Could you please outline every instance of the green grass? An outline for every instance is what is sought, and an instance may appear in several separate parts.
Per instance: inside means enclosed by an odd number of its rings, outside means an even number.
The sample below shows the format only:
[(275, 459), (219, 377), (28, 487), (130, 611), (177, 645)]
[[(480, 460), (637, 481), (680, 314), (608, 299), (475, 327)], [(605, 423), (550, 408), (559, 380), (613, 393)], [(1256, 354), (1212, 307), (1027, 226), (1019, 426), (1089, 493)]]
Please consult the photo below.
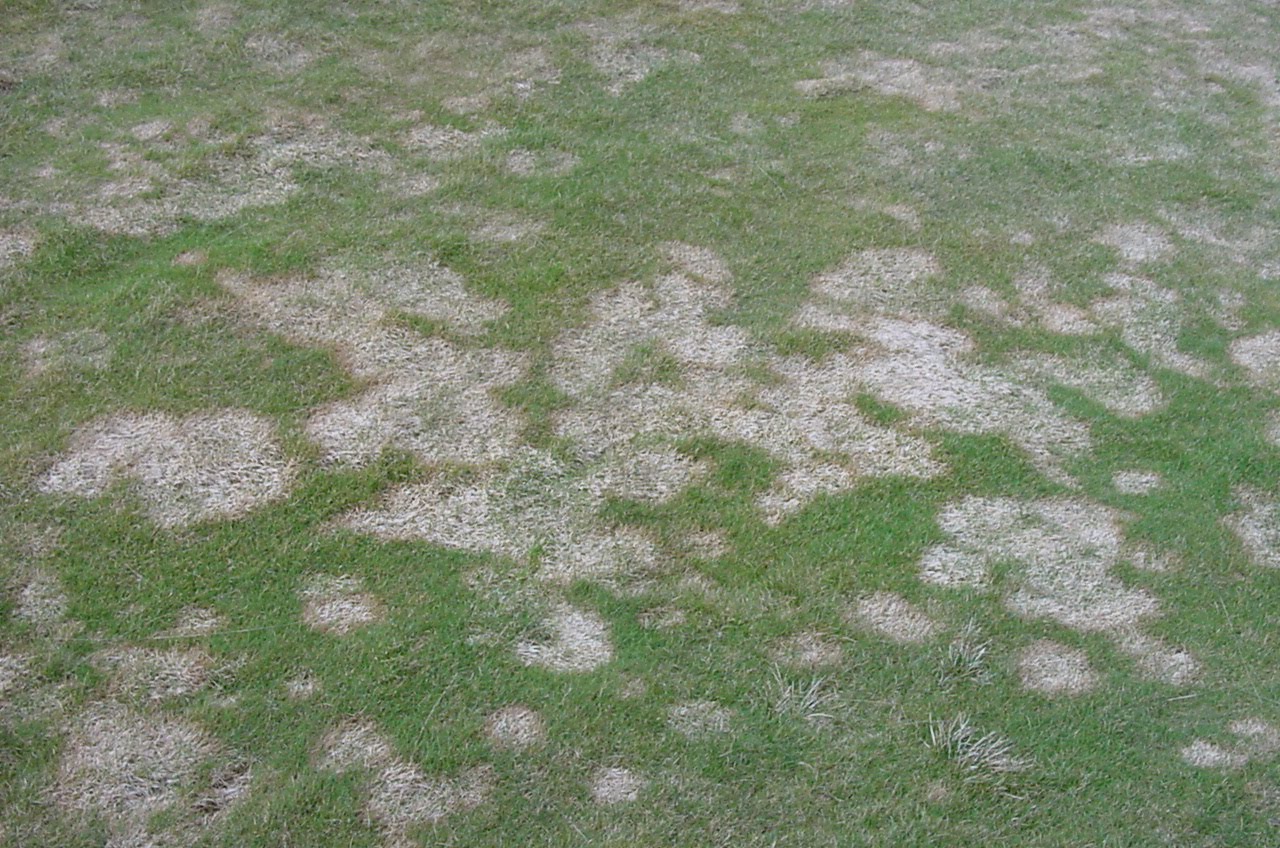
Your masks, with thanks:
[[(1276, 841), (1280, 759), (1260, 753), (1238, 770), (1195, 769), (1179, 753), (1197, 738), (1231, 747), (1230, 722), (1249, 717), (1280, 724), (1276, 573), (1255, 563), (1227, 524), (1242, 484), (1276, 497), (1280, 454), (1265, 435), (1278, 399), (1230, 360), (1230, 343), (1280, 322), (1275, 85), (1277, 9), (1265, 4), (1119, 6), (1111, 19), (1080, 3), (838, 4), (742, 0), (739, 14), (683, 10), (678, 2), (226, 3), (220, 29), (193, 4), (8, 2), (0, 26), (0, 656), (23, 658), (27, 672), (0, 695), (0, 844), (96, 846), (138, 822), (66, 810), (54, 796), (76, 719), (89, 704), (125, 697), (94, 657), (110, 647), (202, 648), (222, 671), (200, 692), (130, 708), (194, 722), (255, 775), (248, 795), (209, 822), (191, 811), (216, 762), (186, 780), (149, 825), (177, 845), (383, 845), (386, 836), (368, 811), (373, 775), (319, 769), (321, 737), (350, 716), (368, 717), (428, 777), (489, 764), (495, 785), (486, 803), (408, 832), (421, 845), (1265, 845)], [(337, 525), (351, 510), (376, 508), (393, 489), (456, 472), (459, 488), (483, 473), (392, 450), (361, 469), (330, 466), (305, 431), (313, 412), (363, 390), (339, 350), (291, 341), (257, 327), (216, 279), (229, 270), (264, 280), (433, 258), (463, 276), (468, 292), (511, 307), (475, 335), (408, 310), (387, 317), (400, 334), (526, 355), (528, 368), (496, 398), (521, 418), (520, 445), (558, 457), (575, 498), (605, 462), (556, 429), (579, 401), (556, 380), (563, 334), (593, 325), (595, 296), (671, 272), (660, 245), (671, 240), (711, 248), (733, 269), (730, 304), (707, 315), (709, 326), (740, 328), (751, 347), (739, 370), (763, 410), (777, 356), (818, 367), (836, 354), (871, 357), (868, 338), (793, 325), (813, 279), (865, 248), (922, 248), (945, 270), (930, 281), (931, 317), (974, 341), (966, 360), (1006, 374), (1031, 354), (1132, 363), (1167, 399), (1162, 409), (1130, 419), (1066, 385), (1044, 389), (1057, 413), (1089, 425), (1093, 444), (1050, 475), (1006, 434), (949, 431), (866, 389), (844, 399), (871, 424), (925, 439), (944, 470), (934, 477), (867, 477), (769, 524), (756, 504), (787, 468), (764, 448), (701, 431), (667, 446), (706, 472), (663, 503), (604, 496), (588, 523), (601, 532), (645, 533), (659, 552), (655, 571), (550, 585), (538, 577), (556, 540), (531, 537), (526, 558), (358, 534)], [(919, 579), (924, 552), (947, 538), (936, 517), (949, 505), (974, 496), (1024, 501), (1072, 497), (1119, 510), (1126, 540), (1170, 559), (1167, 571), (1140, 570), (1123, 556), (1111, 573), (1160, 602), (1143, 632), (1190, 651), (1203, 667), (1196, 683), (1179, 688), (1147, 678), (1113, 636), (1013, 614), (1003, 600), (1024, 578), (1024, 562), (997, 563), (987, 591), (944, 588)], [(235, 518), (161, 530), (127, 482), (92, 500), (40, 493), (37, 482), (84, 426), (118, 412), (185, 414), (244, 408), (270, 421), (299, 477), (287, 496)], [(983, 285), (1010, 303), (1027, 268), (1046, 269), (1057, 301), (1085, 307), (1113, 294), (1109, 274), (1141, 275), (1172, 293), (1177, 351), (1206, 364), (1202, 377), (1180, 373), (1113, 327), (1074, 337), (956, 305), (965, 289)], [(918, 62), (957, 93), (960, 109), (936, 112), (868, 85), (810, 100), (793, 87), (865, 52)], [(557, 673), (520, 663), (514, 645), (546, 636), (545, 613), (559, 600), (596, 613), (608, 624), (614, 659), (589, 673)], [(978, 782), (928, 743), (930, 724), (962, 713), (1035, 762), (1028, 771)], [(342, 638), (306, 627), (299, 592), (314, 574), (355, 575), (384, 608), (381, 619)], [(1091, 693), (1050, 699), (1019, 684), (1018, 652), (1042, 638), (1085, 650), (1098, 681)], [(923, 644), (892, 644), (850, 616), (861, 596), (893, 591), (930, 613), (943, 632)], [(627, 350), (603, 388), (681, 390), (693, 384), (680, 357), (652, 339)], [(604, 21), (627, 44), (667, 50), (668, 59), (612, 97), (585, 22)], [(529, 751), (500, 750), (484, 737), (485, 716), (516, 702), (542, 715), (547, 739)], [(1096, 237), (1107, 225), (1146, 222), (1166, 233), (1170, 250), (1135, 269)], [(69, 360), (30, 374), (31, 342), (81, 331), (102, 335), (103, 364)], [(502, 129), (451, 160), (432, 159), (406, 138), (417, 125)], [(687, 739), (667, 725), (672, 705), (708, 699), (730, 711), (730, 733)], [(53, 575), (68, 601), (64, 624), (42, 630), (18, 613), (35, 574)], [(777, 666), (776, 644), (812, 630), (842, 647), (839, 662), (814, 670)], [(947, 677), (947, 645), (971, 619), (989, 645), (985, 680)], [(264, 173), (297, 186), (277, 202), (219, 216), (201, 211), (208, 197), (231, 198)], [(590, 796), (592, 774), (619, 765), (649, 780), (636, 803), (599, 807)], [(818, 677), (830, 696), (822, 722), (775, 710), (780, 684), (803, 688)], [(263, 164), (263, 140), (346, 139), (344, 152)], [(504, 165), (512, 149), (577, 157), (569, 173), (513, 176)], [(174, 640), (163, 635), (191, 605), (216, 610), (224, 624), (213, 634)], [(483, 242), (473, 231), (490, 216), (537, 222), (542, 230), (514, 243)], [(1130, 468), (1160, 472), (1163, 486), (1144, 496), (1116, 493), (1111, 477)], [(109, 205), (144, 216), (145, 234), (103, 232), (93, 215)], [(99, 189), (132, 176), (154, 180), (137, 198), (105, 201)], [(290, 700), (285, 683), (305, 671), (320, 684), (315, 697)], [(130, 129), (156, 119), (172, 124), (159, 144), (137, 141)], [(701, 556), (686, 539), (718, 531), (727, 552)], [(1218, 318), (1221, 293), (1242, 299), (1233, 323)], [(488, 102), (466, 115), (446, 101), (484, 93)], [(418, 196), (396, 186), (425, 175), (439, 186)], [(645, 627), (655, 611), (681, 613), (672, 629)], [(33, 251), (4, 258), (12, 234), (30, 238)], [(301, 51), (310, 59), (287, 71), (279, 56)], [(886, 210), (911, 207), (919, 227)]]

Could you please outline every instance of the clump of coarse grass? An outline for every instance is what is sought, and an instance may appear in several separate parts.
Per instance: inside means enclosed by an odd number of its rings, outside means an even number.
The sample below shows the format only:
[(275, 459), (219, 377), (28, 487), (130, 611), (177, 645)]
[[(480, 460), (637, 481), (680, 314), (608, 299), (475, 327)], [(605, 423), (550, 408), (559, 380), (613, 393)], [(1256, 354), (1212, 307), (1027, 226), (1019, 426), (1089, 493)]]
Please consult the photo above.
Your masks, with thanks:
[(985, 684), (991, 682), (991, 673), (986, 663), (992, 642), (984, 637), (975, 620), (970, 619), (947, 647), (940, 671), (940, 676), (942, 684), (965, 681), (978, 684)]
[(798, 717), (811, 723), (825, 723), (834, 719), (829, 710), (837, 700), (837, 694), (832, 687), (830, 679), (824, 675), (817, 675), (801, 680), (788, 679), (778, 667), (774, 666), (771, 673), (770, 692), (770, 701), (775, 714), (786, 717)]
[(1031, 759), (1017, 754), (1012, 741), (994, 732), (984, 733), (974, 726), (966, 714), (958, 713), (950, 719), (930, 719), (928, 746), (942, 753), (966, 773), (966, 782), (994, 784), (1001, 787), (1010, 775), (1028, 771), (1034, 764)]

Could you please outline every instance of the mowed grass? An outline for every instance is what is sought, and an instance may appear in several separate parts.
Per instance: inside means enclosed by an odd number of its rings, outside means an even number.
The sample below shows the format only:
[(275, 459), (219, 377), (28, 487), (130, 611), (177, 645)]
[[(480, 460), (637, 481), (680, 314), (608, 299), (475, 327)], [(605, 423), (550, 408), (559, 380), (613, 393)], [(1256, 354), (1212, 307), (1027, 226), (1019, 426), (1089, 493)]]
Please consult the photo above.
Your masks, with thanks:
[[(1280, 699), (1275, 512), (1261, 511), (1261, 551), (1234, 529), (1251, 503), (1277, 500), (1277, 359), (1250, 371), (1239, 350), (1280, 323), (1278, 10), (1267, 3), (953, 4), (803, 2), (51, 3), (18, 0), (0, 18), (0, 843), (18, 845), (569, 845), (1267, 845), (1280, 822)], [(185, 423), (213, 410), (242, 410), (270, 428), (288, 485), (244, 509), (162, 527), (150, 494), (202, 476), (159, 445), (117, 463), (160, 468), (158, 483), (116, 472), (92, 498), (50, 489), (48, 474), (104, 422), (158, 414)], [(435, 388), (482, 373), (496, 350), (515, 362), (490, 393), (497, 422), (517, 422), (500, 455), (463, 462), (415, 448), (418, 432), (462, 433), (475, 408)], [(359, 463), (336, 461), (315, 420), (401, 378), (408, 383), (390, 436)], [(788, 455), (783, 437), (852, 421), (915, 441), (900, 473), (864, 473), (835, 436)], [(1073, 505), (1123, 536), (1117, 552), (1023, 516), (977, 531), (954, 516), (968, 504)], [(128, 722), (89, 722), (114, 710), (202, 733), (211, 753), (171, 773), (128, 750)], [(835, 269), (873, 267), (867, 251), (897, 251), (873, 281), (895, 305), (835, 307), (844, 329), (800, 320)], [(1047, 694), (1024, 685), (1023, 651), (1045, 640), (1085, 654), (1093, 679), (1086, 692)], [(573, 672), (528, 659), (555, 651), (564, 608), (602, 622), (609, 657)], [(654, 431), (620, 447), (575, 434), (566, 420), (613, 422), (628, 395), (672, 398), (650, 410)], [(964, 760), (934, 740), (958, 716), (1014, 752), (1017, 770)], [(658, 496), (605, 480), (616, 458), (656, 454), (687, 474)], [(359, 531), (351, 515), (386, 516), (399, 491), (426, 491), (423, 525), (394, 537)], [(392, 752), (363, 766), (335, 767), (333, 730), (368, 721)], [(342, 630), (308, 625), (326, 576), (354, 581), (323, 617), (367, 601), (371, 619)], [(279, 316), (246, 306), (231, 279), (267, 290), (297, 279), (320, 281)], [(922, 577), (930, 555), (949, 546), (982, 566), (976, 585), (947, 586)], [(538, 713), (542, 735), (526, 747), (496, 739), (487, 718), (514, 704)], [(890, 592), (930, 625), (918, 640), (875, 624), (866, 604)], [(129, 650), (198, 666), (197, 682), (176, 692), (154, 668), (130, 679)], [(1081, 623), (1121, 591), (1143, 593), (1155, 606), (1123, 627)], [(852, 482), (793, 489), (795, 508), (767, 510), (787, 474), (818, 476), (824, 463), (854, 470)], [(733, 436), (723, 421), (788, 407), (794, 429)], [(495, 512), (456, 529), (432, 505), (483, 501)], [(376, 287), (407, 267), (427, 296), (399, 302)], [(1186, 680), (1143, 667), (1153, 645), (1194, 665)], [(683, 270), (669, 243), (707, 248), (721, 263)], [(575, 384), (582, 351), (616, 358), (601, 378)], [(806, 407), (801, 374), (849, 386)], [(1015, 601), (1028, 586), (1071, 609), (1029, 612)], [(435, 372), (434, 343), (482, 364)], [(735, 351), (724, 366), (687, 352), (703, 339)], [(349, 311), (322, 303), (331, 280), (351, 280)], [(1123, 492), (1117, 473), (1159, 474), (1151, 492)], [(648, 552), (595, 570), (621, 538)], [(1046, 315), (1069, 306), (1089, 327), (1069, 333)], [(940, 270), (916, 278), (893, 263), (922, 255)], [(935, 330), (964, 340), (956, 355), (924, 344)], [(606, 770), (623, 768), (632, 793), (602, 790)], [(193, 607), (212, 614), (212, 628), (181, 630)], [(1092, 367), (1119, 381), (1110, 395), (1082, 376)], [(825, 646), (819, 657), (796, 658), (797, 638)], [(696, 304), (646, 318), (690, 290)], [(403, 371), (388, 368), (378, 346), (403, 352)], [(964, 413), (937, 412), (950, 384)], [(954, 374), (924, 392), (913, 374)], [(927, 452), (936, 472), (909, 470)], [(1132, 411), (1142, 390), (1160, 401)]]

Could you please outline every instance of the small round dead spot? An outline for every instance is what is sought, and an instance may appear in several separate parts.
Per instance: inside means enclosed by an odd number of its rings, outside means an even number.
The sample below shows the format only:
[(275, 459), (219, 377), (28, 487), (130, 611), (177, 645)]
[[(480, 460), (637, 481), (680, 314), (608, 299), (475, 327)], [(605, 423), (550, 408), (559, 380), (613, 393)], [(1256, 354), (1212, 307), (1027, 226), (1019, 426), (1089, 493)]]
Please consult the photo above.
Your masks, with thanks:
[(1115, 489), (1122, 494), (1133, 495), (1144, 495), (1149, 494), (1159, 488), (1163, 482), (1163, 477), (1158, 472), (1135, 470), (1116, 472), (1112, 479), (1112, 484)]
[(1280, 330), (1270, 330), (1253, 336), (1238, 338), (1229, 345), (1229, 353), (1231, 360), (1247, 371), (1252, 382), (1274, 388), (1280, 387)]
[(926, 787), (925, 794), (925, 798), (929, 803), (941, 805), (950, 801), (954, 794), (954, 790), (947, 782), (940, 780), (929, 781)]
[(37, 571), (19, 592), (16, 601), (15, 617), (42, 632), (49, 630), (63, 621), (68, 607), (68, 599), (55, 576), (47, 572)]
[(1200, 675), (1202, 665), (1190, 652), (1180, 647), (1170, 646), (1159, 640), (1137, 632), (1129, 632), (1120, 635), (1119, 648), (1134, 658), (1140, 672), (1144, 677), (1174, 686), (1185, 686), (1194, 682)]
[(130, 131), (134, 138), (141, 142), (149, 142), (160, 138), (170, 131), (173, 125), (169, 120), (157, 119), (135, 125)]
[(593, 777), (591, 784), (592, 799), (599, 805), (613, 805), (636, 801), (647, 784), (647, 780), (628, 769), (620, 767), (606, 767), (598, 770)]
[(1249, 718), (1232, 721), (1228, 726), (1228, 731), (1240, 738), (1243, 745), (1250, 755), (1269, 755), (1280, 751), (1280, 727), (1257, 718)]
[(1207, 740), (1197, 740), (1182, 749), (1180, 753), (1183, 760), (1188, 764), (1197, 768), (1234, 770), (1243, 767), (1249, 758), (1246, 754), (1229, 750)]
[(485, 734), (496, 747), (523, 751), (540, 743), (545, 739), (546, 732), (542, 717), (535, 711), (522, 705), (513, 705), (494, 712), (486, 719)]
[(184, 609), (179, 615), (174, 627), (165, 633), (170, 636), (189, 637), (205, 636), (220, 630), (224, 625), (224, 619), (217, 611), (206, 607), (191, 606)]
[(619, 696), (624, 699), (628, 700), (632, 700), (645, 697), (649, 691), (649, 687), (647, 681), (640, 677), (633, 677), (627, 679), (619, 691)]
[(313, 629), (338, 635), (345, 635), (356, 629), (367, 625), (377, 620), (381, 614), (380, 604), (373, 596), (363, 591), (361, 582), (356, 578), (345, 576), (321, 576), (314, 577), (301, 593), (304, 600), (303, 621)]
[(711, 530), (691, 533), (685, 538), (683, 547), (690, 555), (698, 559), (709, 561), (719, 559), (727, 555), (731, 549), (727, 533), (721, 530)]
[(853, 616), (857, 622), (889, 640), (902, 644), (917, 644), (926, 641), (939, 630), (938, 624), (900, 595), (889, 592), (879, 592), (858, 600)]
[(95, 97), (95, 102), (99, 107), (109, 109), (128, 104), (136, 103), (140, 97), (140, 92), (135, 89), (117, 89), (101, 90)]
[(665, 630), (670, 630), (684, 625), (687, 620), (687, 615), (683, 610), (669, 606), (659, 606), (641, 612), (637, 617), (637, 622), (646, 629)]
[(24, 229), (0, 230), (0, 269), (10, 266), (34, 253), (37, 243), (35, 234), (31, 231)]
[(287, 697), (292, 700), (305, 700), (311, 698), (320, 691), (321, 686), (319, 680), (309, 673), (302, 673), (291, 678), (285, 682), (284, 686)]
[(1042, 640), (1027, 647), (1020, 654), (1018, 660), (1018, 671), (1023, 687), (1047, 695), (1078, 695), (1096, 687), (1096, 677), (1089, 664), (1087, 656), (1083, 651), (1048, 640)]
[(208, 261), (208, 257), (206, 252), (202, 250), (190, 250), (180, 254), (173, 259), (173, 265), (181, 267), (194, 267), (202, 265)]
[(371, 721), (360, 719), (351, 719), (328, 731), (320, 741), (319, 767), (327, 770), (342, 772), (354, 769), (373, 769), (389, 763), (396, 757), (392, 743)]
[(772, 652), (774, 660), (781, 664), (801, 668), (815, 668), (839, 664), (843, 658), (843, 648), (840, 642), (825, 634), (815, 631), (806, 631), (780, 640), (775, 646)]
[(613, 649), (607, 624), (597, 614), (563, 605), (553, 611), (546, 623), (552, 639), (545, 642), (520, 642), (516, 648), (517, 657), (526, 665), (539, 666), (553, 671), (566, 672), (583, 672), (595, 669), (611, 661), (613, 657)]
[(689, 738), (695, 738), (728, 733), (731, 728), (731, 713), (714, 701), (696, 701), (674, 705), (668, 711), (668, 727)]

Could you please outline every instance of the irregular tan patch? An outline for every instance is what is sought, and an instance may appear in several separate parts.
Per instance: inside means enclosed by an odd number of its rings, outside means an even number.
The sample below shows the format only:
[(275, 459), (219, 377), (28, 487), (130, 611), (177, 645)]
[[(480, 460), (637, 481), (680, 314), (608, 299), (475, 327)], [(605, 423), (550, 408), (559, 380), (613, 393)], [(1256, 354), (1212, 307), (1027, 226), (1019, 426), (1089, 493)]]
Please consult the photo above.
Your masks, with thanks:
[(545, 740), (546, 732), (545, 725), (539, 713), (523, 705), (513, 705), (501, 709), (489, 715), (485, 723), (485, 734), (494, 745), (500, 748), (519, 750), (524, 750), (540, 744)]
[(199, 637), (209, 635), (221, 629), (225, 623), (224, 617), (215, 610), (206, 607), (190, 606), (181, 611), (174, 627), (163, 635), (174, 637)]
[(546, 228), (542, 222), (505, 215), (497, 215), (482, 222), (471, 230), (472, 237), (480, 241), (498, 244), (508, 244), (534, 238), (543, 232)]
[(53, 336), (35, 336), (22, 345), (22, 352), (26, 373), (29, 378), (36, 378), (48, 373), (72, 370), (103, 370), (110, 363), (112, 352), (110, 341), (104, 333), (96, 330), (76, 330)]
[(91, 656), (91, 662), (111, 675), (113, 690), (126, 698), (142, 700), (151, 703), (190, 695), (204, 688), (210, 678), (213, 662), (211, 657), (203, 651), (177, 649), (161, 650), (130, 647), (101, 651)]
[(0, 230), (0, 270), (16, 264), (34, 253), (37, 243), (36, 235), (31, 231), (24, 229), (14, 229), (10, 230)]
[(1198, 768), (1228, 769), (1233, 770), (1243, 767), (1248, 761), (1247, 754), (1226, 749), (1214, 743), (1203, 740), (1197, 740), (1181, 750), (1182, 759), (1188, 764)]
[(564, 176), (571, 172), (579, 163), (579, 158), (570, 151), (552, 150), (536, 152), (523, 148), (510, 151), (505, 163), (506, 169), (512, 174), (523, 177), (538, 176)]
[(928, 640), (940, 630), (937, 623), (903, 597), (895, 593), (883, 591), (859, 599), (853, 611), (853, 618), (863, 626), (892, 641), (901, 644), (918, 644)]
[(391, 741), (369, 721), (353, 719), (329, 731), (321, 741), (321, 768), (341, 772), (356, 770), (370, 772), (368, 780), (368, 812), (394, 844), (402, 844), (411, 828), (427, 824), (433, 824), (456, 812), (472, 809), (485, 801), (492, 792), (494, 778), (491, 767), (483, 766), (464, 771), (456, 777), (427, 776), (414, 764), (396, 755)]
[(651, 40), (656, 33), (654, 28), (640, 23), (633, 17), (621, 17), (580, 23), (575, 28), (587, 36), (591, 43), (588, 59), (596, 70), (606, 78), (605, 90), (616, 98), (659, 68), (669, 63), (695, 64), (701, 60), (697, 54), (684, 51), (671, 51), (652, 44)]
[(163, 413), (141, 414), (123, 413), (83, 427), (73, 437), (68, 452), (37, 481), (37, 488), (45, 494), (65, 494), (88, 498), (101, 496), (117, 479), (131, 480), (151, 519), (168, 529), (200, 521), (238, 517), (286, 495), (295, 471), (283, 455), (270, 420), (243, 410), (219, 410), (177, 418)]
[(872, 52), (863, 52), (856, 60), (824, 63), (821, 78), (802, 80), (795, 84), (796, 91), (807, 97), (820, 97), (868, 88), (884, 96), (907, 98), (927, 111), (953, 111), (960, 108), (959, 91), (940, 70), (924, 65), (916, 60), (885, 57)]
[(696, 558), (709, 561), (724, 557), (730, 552), (731, 547), (727, 534), (720, 530), (712, 530), (692, 533), (683, 540), (683, 547), (689, 554)]
[(1164, 481), (1163, 476), (1157, 472), (1138, 470), (1126, 470), (1115, 473), (1112, 479), (1112, 485), (1120, 494), (1135, 495), (1146, 495), (1160, 488)]
[[(861, 476), (888, 474), (928, 476), (940, 470), (925, 441), (870, 423), (852, 403), (861, 386), (858, 363), (846, 356), (833, 356), (817, 364), (803, 357), (780, 357), (752, 344), (741, 328), (711, 323), (713, 313), (729, 306), (728, 265), (709, 251), (675, 244), (665, 246), (669, 259), (681, 272), (660, 277), (651, 289), (638, 283), (626, 283), (593, 299), (591, 324), (566, 333), (556, 345), (552, 379), (578, 403), (556, 417), (557, 433), (574, 440), (583, 456), (612, 464), (640, 446), (707, 435), (756, 445), (785, 466), (776, 487), (759, 499), (767, 520), (778, 521), (819, 494), (847, 489)], [(675, 381), (646, 378), (623, 382), (618, 375), (635, 354), (668, 359), (678, 376)], [(776, 379), (761, 383), (742, 373), (750, 365), (767, 368)]]
[(600, 805), (607, 806), (636, 801), (641, 793), (648, 785), (648, 780), (626, 768), (618, 767), (608, 767), (597, 770), (592, 779), (590, 789), (593, 800)]
[(185, 251), (177, 256), (173, 260), (173, 265), (180, 267), (197, 267), (204, 264), (208, 261), (208, 257), (207, 253), (201, 250), (193, 250), (189, 251)]
[(215, 740), (190, 723), (160, 714), (141, 713), (113, 703), (91, 704), (76, 720), (65, 743), (52, 790), (54, 801), (73, 811), (101, 815), (115, 824), (127, 820), (141, 821), (176, 801), (184, 789), (193, 785), (202, 765), (219, 751)]
[(713, 701), (694, 701), (675, 705), (668, 709), (667, 723), (671, 729), (689, 738), (696, 738), (727, 733), (731, 730), (732, 716), (728, 710)]
[(329, 271), (316, 278), (263, 283), (230, 274), (219, 277), (223, 286), (236, 295), (241, 310), (248, 320), (299, 343), (337, 347), (351, 373), (369, 386), (353, 399), (338, 401), (314, 411), (306, 425), (307, 434), (322, 447), (329, 462), (361, 466), (375, 460), (386, 447), (409, 449), (427, 463), (451, 462), (472, 463), (496, 461), (511, 455), (519, 438), (521, 419), (498, 401), (494, 393), (520, 379), (527, 362), (524, 356), (494, 349), (466, 349), (439, 338), (428, 338), (389, 322), (396, 311), (445, 322), (462, 332), (476, 332), (506, 311), (504, 305), (469, 294), (458, 274), (428, 259), (411, 266), (392, 267), (365, 274)]
[(46, 633), (63, 622), (70, 602), (55, 575), (47, 572), (37, 571), (17, 594), (14, 617), (31, 625), (40, 632)]
[(1124, 261), (1133, 266), (1158, 259), (1166, 255), (1173, 248), (1167, 235), (1161, 230), (1147, 223), (1111, 224), (1097, 237), (1096, 241), (1117, 250)]
[(300, 43), (280, 38), (273, 34), (263, 33), (255, 33), (247, 38), (244, 45), (248, 52), (257, 60), (260, 65), (275, 73), (282, 74), (295, 74), (315, 60), (315, 54)]
[(562, 605), (553, 610), (545, 623), (551, 634), (551, 641), (541, 642), (524, 641), (516, 645), (516, 655), (525, 665), (538, 666), (557, 672), (586, 672), (605, 665), (613, 659), (613, 648), (607, 623), (594, 612), (575, 609), (567, 605)]
[(741, 11), (740, 5), (732, 0), (679, 0), (679, 6), (682, 11), (687, 13), (712, 12), (729, 15), (736, 14)]
[(1019, 569), (1004, 603), (1012, 612), (1030, 618), (1044, 617), (1085, 633), (1105, 633), (1117, 641), (1119, 647), (1135, 657), (1144, 673), (1180, 686), (1194, 677), (1198, 665), (1188, 653), (1170, 648), (1138, 631), (1143, 622), (1159, 614), (1159, 601), (1145, 590), (1128, 588), (1110, 572), (1124, 551), (1118, 512), (1080, 499), (1054, 499), (1026, 502), (1005, 498), (970, 497), (944, 508), (938, 522), (950, 540), (927, 550), (921, 562), (921, 579), (943, 586), (984, 588), (997, 564), (1016, 564)]
[(793, 667), (806, 668), (815, 668), (840, 664), (843, 659), (843, 647), (840, 642), (822, 633), (815, 631), (806, 631), (783, 639), (774, 646), (771, 653), (776, 662)]
[(1043, 354), (1019, 357), (1018, 369), (1024, 374), (1077, 389), (1087, 397), (1101, 404), (1114, 414), (1127, 418), (1137, 418), (1163, 408), (1167, 401), (1159, 387), (1153, 379), (1124, 359), (1099, 355), (1096, 351), (1087, 357), (1073, 358)]
[(1229, 346), (1229, 354), (1233, 362), (1245, 369), (1254, 383), (1272, 388), (1280, 388), (1280, 330), (1271, 330), (1252, 336), (1235, 339)]
[(1023, 687), (1048, 696), (1064, 695), (1073, 696), (1092, 690), (1097, 685), (1097, 679), (1084, 652), (1049, 640), (1041, 640), (1020, 651), (1017, 666)]
[(1186, 316), (1186, 310), (1178, 293), (1147, 280), (1125, 275), (1108, 275), (1105, 280), (1114, 293), (1091, 304), (1090, 312), (1096, 322), (1118, 329), (1123, 341), (1132, 348), (1151, 357), (1157, 364), (1194, 377), (1205, 378), (1212, 372), (1208, 362), (1179, 351), (1177, 340)]
[(29, 666), (27, 659), (21, 656), (5, 654), (0, 654), (0, 696), (17, 686), (28, 674)]
[(407, 145), (412, 149), (426, 154), (429, 158), (440, 161), (453, 160), (476, 152), (487, 139), (501, 137), (507, 132), (503, 127), (489, 126), (470, 132), (451, 127), (425, 124), (411, 130), (407, 137)]
[(338, 635), (344, 635), (378, 620), (382, 615), (381, 605), (372, 595), (364, 591), (360, 579), (347, 576), (336, 576), (318, 575), (311, 579), (301, 593), (304, 603), (302, 616), (305, 624), (313, 629)]
[(1280, 501), (1259, 489), (1241, 485), (1232, 492), (1242, 507), (1240, 511), (1224, 518), (1226, 525), (1234, 531), (1245, 549), (1256, 564), (1270, 568), (1280, 568)]
[(942, 273), (942, 267), (932, 254), (917, 248), (867, 249), (853, 254), (834, 270), (816, 275), (811, 287), (811, 297), (794, 318), (796, 325), (825, 330), (858, 332), (864, 328), (868, 317), (874, 314), (922, 313), (930, 301), (937, 303), (939, 297), (931, 292), (930, 281)]

